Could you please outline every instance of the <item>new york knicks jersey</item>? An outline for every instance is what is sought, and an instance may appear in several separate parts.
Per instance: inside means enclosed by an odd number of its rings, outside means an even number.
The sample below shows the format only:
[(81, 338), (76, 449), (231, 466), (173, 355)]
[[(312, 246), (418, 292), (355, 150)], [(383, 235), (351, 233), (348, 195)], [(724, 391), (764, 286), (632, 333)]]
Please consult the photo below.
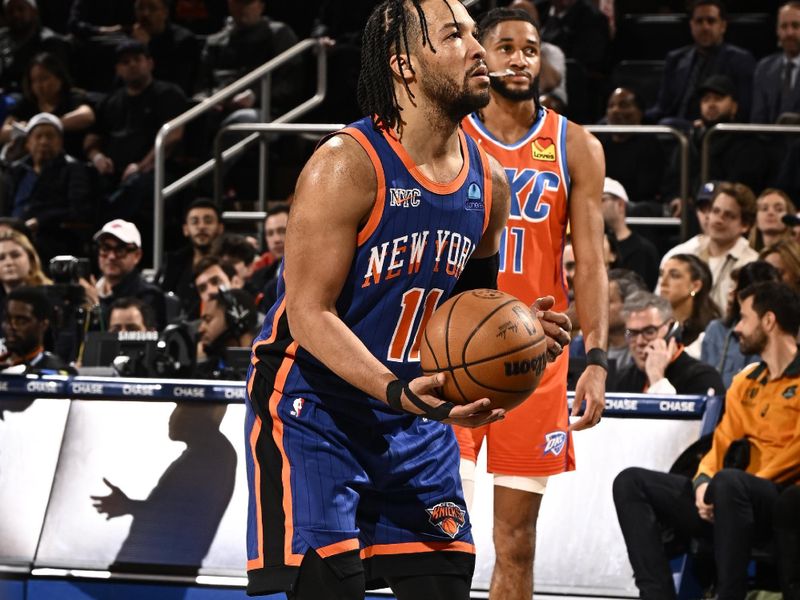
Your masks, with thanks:
[(553, 295), (556, 300), (555, 310), (564, 311), (568, 308), (567, 290), (562, 265), (562, 256), (568, 218), (568, 200), (570, 183), (566, 157), (567, 118), (542, 108), (536, 120), (528, 132), (518, 142), (506, 144), (498, 140), (489, 132), (476, 114), (469, 115), (462, 123), (464, 130), (482, 145), (484, 150), (496, 158), (505, 169), (511, 189), (510, 216), (501, 238), (499, 288), (530, 304), (543, 295)]
[[(423, 175), (400, 143), (390, 134), (373, 130), (371, 119), (365, 118), (339, 132), (352, 137), (367, 153), (376, 172), (378, 187), (372, 211), (358, 234), (356, 251), (346, 280), (336, 304), (337, 314), (373, 354), (401, 379), (410, 380), (420, 375), (419, 352), (422, 331), (435, 308), (447, 299), (487, 226), (491, 208), (491, 174), (487, 158), (474, 141), (459, 131), (459, 136), (463, 165), (455, 179), (447, 184), (435, 183)], [(291, 350), (298, 369), (293, 369), (285, 384), (299, 394), (310, 388), (343, 398), (369, 400), (366, 395), (330, 372), (300, 346)], [(284, 300), (281, 281), (278, 298), (254, 344), (255, 366), (273, 376), (277, 365), (286, 355), (291, 342), (284, 314)], [(372, 400), (375, 408), (387, 409), (383, 403)]]

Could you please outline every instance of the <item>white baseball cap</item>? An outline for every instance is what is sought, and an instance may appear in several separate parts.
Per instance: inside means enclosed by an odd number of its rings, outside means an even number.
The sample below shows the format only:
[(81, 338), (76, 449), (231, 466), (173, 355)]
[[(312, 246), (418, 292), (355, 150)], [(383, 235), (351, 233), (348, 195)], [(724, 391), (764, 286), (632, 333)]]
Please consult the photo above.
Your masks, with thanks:
[(121, 219), (115, 219), (105, 224), (102, 229), (95, 234), (93, 238), (96, 242), (102, 235), (110, 235), (127, 244), (132, 244), (140, 248), (141, 246), (141, 236), (139, 231), (135, 224)]
[(26, 126), (25, 131), (26, 134), (30, 134), (36, 126), (46, 124), (55, 127), (59, 132), (63, 133), (63, 126), (61, 120), (56, 116), (50, 113), (43, 112), (37, 114), (29, 120)]
[(629, 200), (628, 196), (624, 187), (619, 181), (606, 177), (604, 181), (603, 194), (608, 194), (623, 200), (627, 203)]

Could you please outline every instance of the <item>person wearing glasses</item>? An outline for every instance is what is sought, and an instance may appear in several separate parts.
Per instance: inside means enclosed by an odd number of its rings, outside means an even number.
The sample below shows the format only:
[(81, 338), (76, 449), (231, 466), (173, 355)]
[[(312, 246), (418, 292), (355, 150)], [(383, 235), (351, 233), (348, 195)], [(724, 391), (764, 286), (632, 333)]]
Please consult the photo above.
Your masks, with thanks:
[(660, 394), (721, 394), (725, 390), (720, 374), (712, 367), (688, 355), (680, 341), (680, 326), (673, 316), (669, 300), (641, 290), (632, 294), (625, 302), (623, 309), (626, 330), (625, 334), (634, 363), (619, 371), (613, 392)]
[(99, 308), (99, 329), (107, 329), (112, 304), (119, 298), (132, 297), (138, 298), (151, 306), (156, 314), (157, 327), (160, 331), (166, 324), (166, 309), (164, 296), (160, 289), (143, 278), (137, 267), (142, 258), (141, 235), (137, 227), (132, 223), (119, 218), (106, 223), (94, 236), (97, 253), (97, 261), (101, 276), (98, 281), (92, 276), (90, 280), (80, 279), (88, 304)]

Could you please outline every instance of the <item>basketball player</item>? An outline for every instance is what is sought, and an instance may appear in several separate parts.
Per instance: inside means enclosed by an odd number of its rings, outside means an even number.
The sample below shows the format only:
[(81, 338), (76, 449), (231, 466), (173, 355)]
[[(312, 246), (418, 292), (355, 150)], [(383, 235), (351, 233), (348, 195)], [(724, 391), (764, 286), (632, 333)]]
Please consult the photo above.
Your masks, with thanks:
[(533, 397), (508, 414), (506, 419), (483, 428), (457, 431), (462, 453), (462, 475), (468, 500), (473, 486), (475, 459), (485, 437), (487, 445), (488, 471), (494, 474), (494, 539), (496, 559), (490, 590), (490, 598), (508, 600), (532, 598), (536, 521), (548, 476), (574, 469), (574, 456), (570, 431), (588, 428), (599, 422), (604, 405), (608, 317), (606, 268), (603, 262), (603, 222), (600, 205), (604, 178), (604, 158), (601, 144), (583, 128), (538, 105), (538, 78), (540, 70), (540, 35), (534, 20), (524, 11), (502, 8), (490, 11), (478, 26), (489, 69), (493, 74), (490, 105), (470, 114), (463, 122), (464, 130), (504, 166), (512, 190), (509, 222), (501, 234), (499, 288), (531, 304), (538, 296), (553, 295), (556, 311), (566, 311), (569, 302), (561, 260), (569, 219), (576, 266), (574, 284), (579, 320), (584, 332), (588, 366), (577, 383), (573, 416), (585, 401), (585, 414), (570, 427), (566, 404), (568, 355), (564, 354), (547, 368)]
[(471, 17), (457, 0), (386, 0), (374, 10), (365, 30), (359, 98), (367, 117), (326, 139), (311, 158), (299, 178), (285, 242), (285, 270), (279, 285), (279, 296), (254, 344), (247, 389), (247, 464), (250, 495), (248, 526), (248, 594), (286, 591), (292, 600), (364, 598), (365, 588), (390, 585), (399, 600), (414, 598), (468, 600), (475, 554), (458, 473), (458, 449), (450, 423), (474, 428), (504, 417), (502, 409), (488, 410), (488, 398), (458, 407), (436, 396), (445, 376), (420, 377), (418, 337), (434, 308), (452, 293), (458, 278), (462, 287), (496, 287), (499, 242), (508, 214), (509, 189), (504, 171), (458, 128), (463, 117), (488, 103), (489, 76)]

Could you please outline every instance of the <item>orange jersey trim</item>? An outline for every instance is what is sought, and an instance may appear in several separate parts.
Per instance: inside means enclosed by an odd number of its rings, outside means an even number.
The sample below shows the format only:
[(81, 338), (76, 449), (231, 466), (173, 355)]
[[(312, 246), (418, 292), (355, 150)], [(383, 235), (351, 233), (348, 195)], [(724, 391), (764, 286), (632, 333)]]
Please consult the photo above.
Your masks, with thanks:
[(376, 556), (421, 553), (444, 551), (455, 551), (475, 554), (475, 545), (464, 542), (454, 541), (452, 542), (413, 542), (393, 544), (373, 545), (362, 549), (360, 555), (362, 560)]
[(374, 203), (366, 223), (362, 229), (358, 232), (357, 243), (360, 246), (365, 243), (378, 227), (382, 217), (385, 201), (385, 196), (386, 192), (384, 171), (379, 157), (376, 151), (366, 136), (358, 128), (349, 127), (342, 129), (340, 133), (350, 136), (361, 146), (368, 156), (375, 170), (377, 181), (377, 189)]
[(482, 165), (484, 178), (484, 214), (483, 233), (485, 233), (488, 227), (490, 220), (492, 208), (492, 176), (490, 163), (487, 155), (480, 144), (476, 144)]
[(465, 135), (459, 127), (458, 133), (463, 161), (462, 167), (460, 171), (452, 181), (443, 184), (433, 181), (424, 175), (402, 145), (394, 136), (392, 132), (383, 131), (384, 137), (390, 146), (401, 160), (404, 165), (414, 179), (429, 191), (441, 195), (451, 194), (457, 192), (463, 185), (467, 177), (470, 167), (469, 152)]
[(332, 544), (316, 549), (317, 554), (323, 558), (328, 558), (342, 553), (359, 549), (360, 545), (358, 539), (353, 538)]
[[(263, 517), (261, 509), (261, 487), (260, 464), (257, 457), (256, 450), (257, 440), (261, 432), (262, 422), (260, 417), (256, 416), (254, 426), (249, 438), (250, 448), (254, 463), (254, 481), (256, 510), (257, 530), (257, 542), (258, 554), (256, 559), (247, 560), (247, 570), (261, 568), (264, 566), (263, 548)], [(249, 390), (252, 386), (252, 380), (255, 374), (255, 370), (248, 385)]]
[[(257, 359), (255, 350), (260, 346), (274, 343), (277, 337), (278, 324), (285, 311), (286, 301), (285, 294), (273, 318), (272, 329), (270, 336), (266, 339), (258, 342), (253, 346), (251, 357), (251, 362), (254, 366), (257, 362)], [(252, 379), (248, 385), (248, 392), (251, 393)]]

